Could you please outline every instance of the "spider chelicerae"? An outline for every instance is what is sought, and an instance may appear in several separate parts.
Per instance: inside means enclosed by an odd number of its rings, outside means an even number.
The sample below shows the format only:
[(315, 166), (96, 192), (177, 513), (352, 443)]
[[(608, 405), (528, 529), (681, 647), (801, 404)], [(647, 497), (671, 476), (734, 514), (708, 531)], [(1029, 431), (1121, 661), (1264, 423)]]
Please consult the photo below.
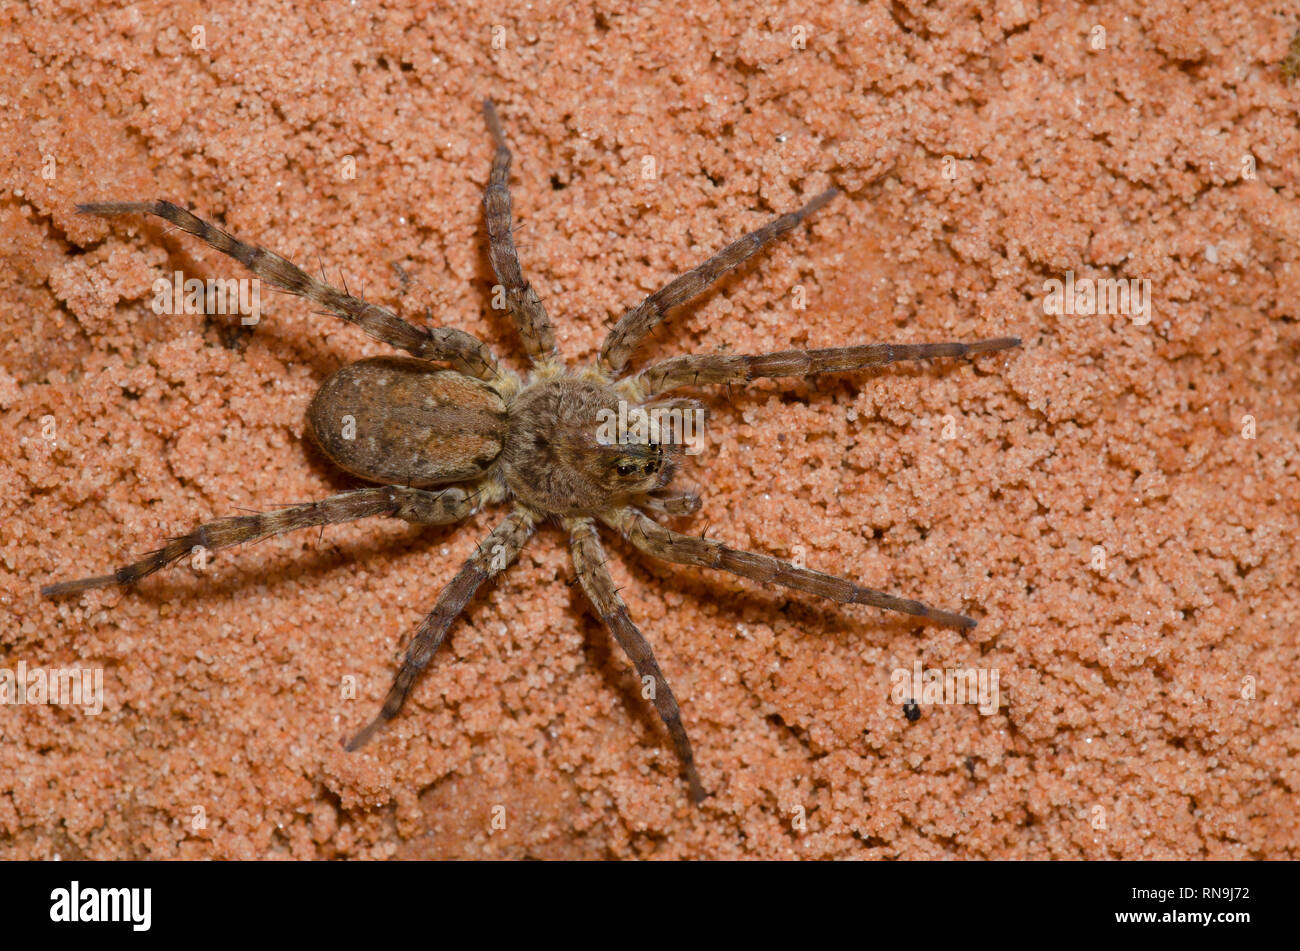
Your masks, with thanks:
[[(685, 303), (836, 197), (833, 187), (726, 247), (624, 312), (608, 333), (593, 364), (574, 370), (561, 361), (546, 308), (522, 273), (513, 237), (508, 179), (512, 159), (493, 102), (483, 104), (495, 151), (484, 199), (491, 264), (532, 366), (525, 378), (502, 366), (484, 343), (462, 330), (419, 326), (315, 278), (275, 253), (248, 244), (168, 201), (79, 204), (78, 212), (101, 215), (144, 213), (160, 217), (242, 263), (257, 277), (346, 321), (411, 356), (375, 357), (348, 365), (324, 381), (308, 409), (309, 430), (333, 463), (374, 485), (262, 514), (239, 515), (209, 522), (111, 574), (52, 584), (41, 590), (50, 597), (136, 582), (198, 548), (214, 551), (299, 529), (384, 515), (431, 526), (465, 520), (486, 504), (510, 502), (511, 510), (459, 570), (416, 631), (378, 715), (344, 745), (355, 751), (398, 714), (418, 676), (433, 658), (450, 627), (483, 582), (499, 575), (514, 561), (541, 522), (554, 518), (567, 533), (576, 577), (607, 628), (629, 656), (673, 741), (695, 803), (706, 796), (676, 700), (644, 635), (632, 621), (609, 573), (597, 526), (602, 522), (641, 552), (666, 561), (717, 569), (846, 603), (867, 604), (962, 628), (975, 627), (974, 619), (868, 588), (764, 554), (735, 550), (715, 539), (679, 533), (646, 514), (689, 516), (701, 507), (698, 493), (671, 486), (685, 450), (683, 413), (700, 413), (700, 403), (666, 395), (694, 385), (746, 383), (757, 378), (843, 372), (900, 361), (987, 353), (1019, 346), (1019, 338), (1005, 337), (969, 343), (875, 344), (757, 354), (697, 354), (672, 357), (630, 375), (626, 369), (632, 353), (673, 307)], [(609, 436), (609, 421), (630, 416), (666, 424)]]

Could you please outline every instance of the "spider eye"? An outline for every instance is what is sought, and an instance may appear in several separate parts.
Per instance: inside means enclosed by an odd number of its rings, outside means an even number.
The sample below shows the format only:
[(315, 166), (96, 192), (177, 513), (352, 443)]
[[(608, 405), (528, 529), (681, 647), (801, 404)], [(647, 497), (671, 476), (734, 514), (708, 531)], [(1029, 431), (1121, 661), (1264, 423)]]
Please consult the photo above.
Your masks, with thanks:
[(628, 463), (621, 463), (617, 465), (617, 471), (619, 475), (625, 477), (633, 475), (636, 471), (638, 467), (634, 464)]

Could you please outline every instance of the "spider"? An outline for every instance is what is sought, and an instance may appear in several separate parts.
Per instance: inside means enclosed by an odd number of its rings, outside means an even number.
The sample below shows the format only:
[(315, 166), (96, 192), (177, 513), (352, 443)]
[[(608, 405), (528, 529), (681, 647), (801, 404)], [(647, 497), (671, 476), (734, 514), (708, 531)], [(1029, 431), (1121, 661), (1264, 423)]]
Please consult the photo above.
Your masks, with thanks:
[(48, 585), (41, 590), (47, 598), (137, 582), (199, 547), (214, 551), (299, 529), (385, 515), (428, 526), (463, 521), (489, 503), (511, 502), (510, 512), (459, 569), (414, 634), (378, 715), (343, 745), (355, 752), (398, 714), (416, 681), (479, 586), (506, 571), (542, 522), (555, 519), (567, 533), (576, 576), (604, 625), (628, 655), (667, 729), (696, 804), (706, 796), (678, 704), (646, 638), (635, 625), (611, 578), (597, 526), (603, 523), (644, 554), (670, 562), (721, 570), (845, 603), (866, 604), (961, 628), (975, 627), (975, 620), (762, 554), (737, 550), (709, 537), (680, 534), (646, 514), (689, 516), (701, 507), (697, 492), (671, 487), (684, 453), (679, 424), (635, 438), (601, 439), (600, 427), (619, 406), (645, 411), (699, 411), (700, 404), (666, 395), (692, 385), (746, 383), (757, 378), (844, 372), (898, 361), (988, 353), (1019, 346), (1019, 338), (1005, 337), (968, 343), (876, 344), (758, 354), (697, 354), (672, 357), (631, 375), (626, 369), (633, 352), (671, 309), (696, 297), (772, 241), (798, 226), (838, 194), (833, 187), (730, 244), (623, 313), (607, 334), (595, 362), (574, 370), (561, 361), (547, 309), (522, 273), (514, 241), (508, 180), (512, 157), (493, 103), (482, 104), (495, 151), (483, 201), (493, 269), (532, 366), (525, 378), (500, 365), (484, 343), (460, 329), (422, 327), (315, 278), (276, 253), (248, 244), (167, 200), (78, 204), (78, 213), (109, 216), (142, 212), (163, 219), (238, 261), (261, 280), (304, 299), (409, 355), (370, 358), (347, 365), (322, 383), (307, 413), (311, 435), (334, 464), (372, 485), (268, 513), (219, 518), (106, 575)]

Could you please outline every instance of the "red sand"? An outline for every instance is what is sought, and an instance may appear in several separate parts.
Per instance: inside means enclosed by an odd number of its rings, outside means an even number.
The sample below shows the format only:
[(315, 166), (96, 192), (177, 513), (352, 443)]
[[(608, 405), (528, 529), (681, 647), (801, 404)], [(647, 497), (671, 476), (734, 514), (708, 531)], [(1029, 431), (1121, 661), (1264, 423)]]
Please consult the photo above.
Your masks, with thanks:
[[(0, 667), (102, 665), (107, 701), (99, 717), (47, 706), (0, 706), (0, 857), (1295, 857), (1300, 780), (1297, 450), (1300, 93), (1278, 69), (1297, 23), (1257, 7), (1164, 0), (1091, 5), (1010, 0), (993, 4), (737, 4), (692, 16), (671, 5), (591, 10), (564, 3), (487, 3), (474, 12), (277, 5), (72, 4), (0, 24), (0, 283)], [(711, 392), (711, 449), (690, 472), (706, 499), (692, 529), (837, 573), (982, 619), (971, 635), (644, 559), (611, 540), (615, 577), (678, 693), (712, 799), (693, 809), (665, 732), (572, 578), (561, 533), (545, 528), (513, 570), (474, 601), (397, 722), (361, 755), (338, 744), (373, 714), (407, 636), (500, 509), (445, 530), (376, 521), (281, 537), (117, 590), (45, 602), (39, 584), (105, 571), (208, 518), (323, 496), (354, 484), (304, 444), (303, 410), (332, 369), (385, 348), (294, 299), (274, 296), (251, 333), (229, 317), (156, 317), (149, 285), (159, 276), (241, 277), (240, 268), (194, 239), (133, 218), (109, 222), (74, 216), (76, 201), (166, 196), (314, 269), (317, 258), (374, 301), (480, 335), (516, 368), (522, 352), (503, 313), (493, 311), (480, 197), (491, 154), (477, 100), (495, 96), (517, 156), (512, 182), (524, 268), (547, 302), (569, 360), (591, 359), (612, 316), (722, 244), (833, 181), (848, 193), (799, 232), (674, 316), (640, 360), (683, 352), (1022, 335), (1024, 349), (991, 357)], [(998, 669), (1000, 710), (932, 704), (911, 724), (890, 697), (891, 671), (924, 667)], [(1065, 276), (1149, 279), (1154, 319), (1044, 314), (1044, 281)]]

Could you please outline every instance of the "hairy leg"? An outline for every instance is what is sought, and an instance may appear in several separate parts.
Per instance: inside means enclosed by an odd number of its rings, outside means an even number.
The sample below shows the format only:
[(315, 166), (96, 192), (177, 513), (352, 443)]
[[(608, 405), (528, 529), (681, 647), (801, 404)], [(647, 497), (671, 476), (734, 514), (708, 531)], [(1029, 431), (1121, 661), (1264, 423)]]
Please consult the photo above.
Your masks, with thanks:
[(839, 602), (863, 604), (926, 618), (957, 628), (972, 628), (976, 626), (975, 619), (937, 609), (918, 601), (901, 598), (861, 586), (842, 578), (795, 566), (772, 556), (733, 549), (716, 540), (678, 533), (659, 524), (635, 509), (625, 508), (601, 518), (611, 527), (622, 533), (633, 545), (646, 554), (670, 562), (695, 565), (725, 571), (760, 582), (771, 582)]
[(330, 313), (354, 324), (371, 336), (423, 359), (449, 362), (463, 372), (484, 380), (493, 380), (501, 376), (497, 361), (485, 344), (466, 332), (451, 328), (428, 328), (411, 324), (384, 308), (371, 304), (320, 281), (277, 254), (246, 243), (179, 206), (166, 200), (137, 202), (96, 202), (77, 205), (77, 212), (106, 216), (135, 213), (150, 214), (167, 221), (241, 263), (257, 277), (282, 290), (310, 301)]
[(685, 489), (679, 490), (661, 489), (654, 492), (641, 495), (636, 500), (638, 506), (669, 516), (687, 516), (695, 513), (701, 508), (701, 500), (699, 494), (693, 490)]
[(680, 387), (702, 384), (742, 384), (761, 377), (802, 376), (812, 374), (843, 372), (908, 360), (967, 356), (1009, 349), (1021, 345), (1019, 337), (1002, 337), (968, 343), (954, 342), (923, 344), (876, 344), (807, 350), (790, 350), (754, 355), (726, 354), (699, 354), (674, 357), (652, 365), (619, 384), (619, 390), (630, 400), (641, 401)]
[(52, 584), (41, 588), (42, 596), (55, 597), (108, 586), (132, 584), (199, 548), (214, 551), (303, 528), (348, 522), (372, 516), (387, 515), (422, 524), (443, 524), (461, 520), (473, 514), (479, 503), (478, 496), (458, 486), (436, 491), (414, 489), (402, 486), (385, 486), (361, 489), (332, 496), (317, 502), (285, 507), (273, 512), (227, 517), (203, 524), (188, 534), (172, 539), (168, 544), (136, 562), (120, 567), (112, 574)]
[(436, 653), (451, 625), (483, 582), (500, 574), (514, 561), (535, 530), (534, 514), (518, 506), (480, 545), (440, 594), (433, 609), (421, 623), (408, 647), (402, 663), (378, 715), (344, 745), (349, 752), (357, 750), (369, 742), (378, 730), (399, 713), (415, 681)]
[(523, 275), (512, 234), (512, 207), (508, 184), (511, 158), (502, 127), (491, 99), (484, 99), (484, 110), (489, 129), (495, 144), (495, 152), (488, 185), (483, 200), (489, 237), (489, 253), (495, 275), (505, 290), (507, 305), (530, 358), (535, 363), (555, 355), (557, 348), (551, 323), (543, 304)]
[(819, 194), (800, 209), (780, 216), (734, 242), (695, 268), (681, 275), (623, 314), (608, 334), (601, 348), (598, 365), (611, 376), (619, 375), (644, 337), (663, 320), (668, 310), (695, 297), (773, 240), (791, 230), (839, 193), (833, 188)]
[(590, 519), (570, 519), (565, 522), (570, 535), (572, 557), (576, 572), (584, 590), (606, 626), (632, 661), (640, 678), (653, 680), (653, 701), (670, 734), (688, 780), (692, 802), (699, 803), (706, 795), (696, 769), (691, 744), (681, 719), (680, 709), (645, 637), (630, 619), (625, 604), (617, 592), (605, 562), (605, 555), (594, 524)]

